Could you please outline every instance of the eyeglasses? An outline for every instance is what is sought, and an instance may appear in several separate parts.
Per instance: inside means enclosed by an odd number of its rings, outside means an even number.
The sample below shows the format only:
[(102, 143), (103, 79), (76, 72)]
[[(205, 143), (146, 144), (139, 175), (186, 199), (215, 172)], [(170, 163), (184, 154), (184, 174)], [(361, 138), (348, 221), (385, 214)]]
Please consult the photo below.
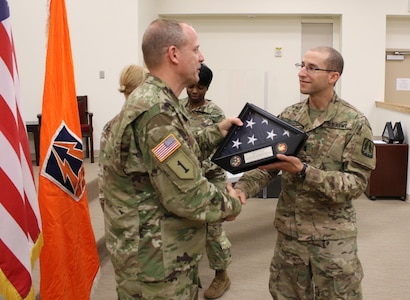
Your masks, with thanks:
[(320, 71), (333, 72), (337, 72), (336, 70), (332, 70), (319, 68), (314, 67), (307, 65), (306, 65), (303, 63), (296, 63), (295, 65), (298, 70), (302, 70), (300, 69), (305, 68), (308, 73), (311, 74), (315, 73), (315, 71)]

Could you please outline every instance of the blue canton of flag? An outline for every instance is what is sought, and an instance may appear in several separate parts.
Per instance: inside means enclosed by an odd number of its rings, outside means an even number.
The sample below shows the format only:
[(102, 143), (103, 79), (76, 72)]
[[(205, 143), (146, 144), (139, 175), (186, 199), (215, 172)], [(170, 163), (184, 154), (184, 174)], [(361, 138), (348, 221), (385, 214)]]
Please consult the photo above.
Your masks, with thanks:
[(248, 111), (243, 120), (245, 124), (241, 127), (237, 127), (225, 149), (224, 154), (233, 154), (239, 151), (248, 151), (257, 149), (259, 146), (270, 145), (279, 141), (285, 141), (290, 138), (291, 134), (290, 130), (280, 127), (279, 124), (273, 122), (267, 118), (253, 111)]
[(233, 126), (226, 137), (213, 156), (212, 161), (228, 171), (234, 174), (254, 168), (260, 165), (271, 163), (276, 159), (276, 154), (296, 155), (303, 145), (307, 138), (307, 134), (293, 126), (252, 104), (247, 103), (238, 117), (244, 122), (243, 126)]
[(0, 0), (0, 22), (1, 22), (6, 19), (9, 18), (10, 14), (10, 13), (7, 1), (3, 0)]

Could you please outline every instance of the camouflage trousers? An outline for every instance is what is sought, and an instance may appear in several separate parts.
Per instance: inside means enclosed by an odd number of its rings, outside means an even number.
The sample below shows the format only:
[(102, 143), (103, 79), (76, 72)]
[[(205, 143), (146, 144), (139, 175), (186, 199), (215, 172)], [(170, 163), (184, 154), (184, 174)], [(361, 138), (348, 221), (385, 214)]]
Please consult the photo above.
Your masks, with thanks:
[(357, 237), (338, 240), (329, 240), (301, 242), (279, 232), (271, 264), (270, 271), (269, 289), (273, 299), (326, 300), (358, 300), (362, 299), (361, 282), (363, 275), (362, 267), (357, 255)]
[(208, 259), (209, 263), (209, 267), (214, 270), (226, 270), (231, 262), (231, 244), (226, 235), (221, 222), (217, 222), (213, 223), (207, 223), (206, 246), (206, 252)]
[(198, 268), (196, 267), (184, 272), (181, 272), (177, 275), (173, 273), (173, 280), (158, 282), (144, 282), (138, 281), (122, 280), (116, 275), (118, 300), (198, 300), (199, 279), (198, 276)]

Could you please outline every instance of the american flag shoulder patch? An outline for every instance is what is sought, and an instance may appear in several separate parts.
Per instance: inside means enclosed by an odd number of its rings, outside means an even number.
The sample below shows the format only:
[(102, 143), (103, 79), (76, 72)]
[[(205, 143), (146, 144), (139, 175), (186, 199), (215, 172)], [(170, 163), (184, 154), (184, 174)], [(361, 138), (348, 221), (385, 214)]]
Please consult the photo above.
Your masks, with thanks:
[(151, 150), (157, 159), (161, 162), (162, 162), (178, 149), (181, 145), (181, 144), (173, 134), (170, 134), (165, 138), (157, 145)]

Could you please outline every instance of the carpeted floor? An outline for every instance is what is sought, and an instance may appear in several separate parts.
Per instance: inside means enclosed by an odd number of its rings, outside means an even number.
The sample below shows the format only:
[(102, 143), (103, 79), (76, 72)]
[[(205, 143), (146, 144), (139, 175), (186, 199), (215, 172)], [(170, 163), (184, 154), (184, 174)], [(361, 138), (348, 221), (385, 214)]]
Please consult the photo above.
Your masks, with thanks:
[[(359, 253), (365, 272), (365, 277), (363, 281), (363, 292), (365, 300), (410, 300), (410, 204), (400, 200), (381, 200), (371, 201), (364, 195), (354, 202), (358, 213), (359, 233)], [(237, 220), (225, 223), (224, 227), (232, 244), (233, 261), (228, 271), (232, 283), (230, 289), (220, 300), (265, 299), (271, 299), (268, 289), (269, 265), (273, 252), (273, 248), (276, 232), (272, 224), (277, 199), (250, 199)], [(101, 278), (92, 300), (115, 299), (115, 287), (112, 267), (110, 262), (106, 260), (102, 267)], [(204, 288), (200, 292), (200, 299), (203, 299), (203, 292), (213, 279), (213, 271), (209, 269), (206, 256), (200, 266), (201, 280)]]
[[(362, 286), (365, 300), (410, 300), (410, 203), (399, 200), (380, 200), (372, 201), (363, 195), (354, 202), (357, 212), (359, 231), (359, 256), (364, 267), (365, 275)], [(269, 267), (271, 258), (273, 254), (276, 231), (273, 226), (273, 220), (277, 199), (273, 198), (264, 199), (251, 198), (243, 208), (242, 212), (235, 221), (225, 223), (224, 227), (232, 244), (233, 261), (228, 270), (231, 281), (231, 286), (227, 293), (219, 299), (224, 300), (267, 300), (271, 299), (268, 289)], [(99, 281), (92, 295), (91, 300), (112, 300), (117, 299), (112, 265), (107, 257), (102, 261)], [(90, 201), (90, 212), (97, 239), (103, 236), (103, 222), (102, 213), (97, 200)], [(87, 186), (89, 199), (95, 198), (97, 194), (95, 182), (98, 164), (92, 164), (86, 163)], [(204, 288), (200, 290), (200, 299), (203, 299), (203, 293), (213, 279), (214, 272), (209, 269), (206, 255), (200, 265), (200, 278)], [(35, 289), (38, 293), (38, 281)]]

